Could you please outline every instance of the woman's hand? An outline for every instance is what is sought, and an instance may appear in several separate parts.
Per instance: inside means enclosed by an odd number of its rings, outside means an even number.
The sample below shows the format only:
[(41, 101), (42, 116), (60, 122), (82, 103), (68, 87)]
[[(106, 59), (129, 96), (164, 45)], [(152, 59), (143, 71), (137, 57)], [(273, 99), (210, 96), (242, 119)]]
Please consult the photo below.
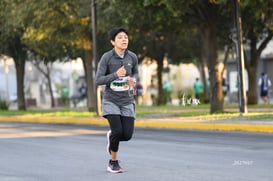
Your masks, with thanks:
[(124, 66), (123, 66), (119, 68), (116, 73), (118, 77), (124, 77), (126, 74), (126, 68), (125, 70)]
[(136, 84), (136, 79), (133, 77), (128, 77), (127, 81), (130, 87), (131, 86), (135, 86)]

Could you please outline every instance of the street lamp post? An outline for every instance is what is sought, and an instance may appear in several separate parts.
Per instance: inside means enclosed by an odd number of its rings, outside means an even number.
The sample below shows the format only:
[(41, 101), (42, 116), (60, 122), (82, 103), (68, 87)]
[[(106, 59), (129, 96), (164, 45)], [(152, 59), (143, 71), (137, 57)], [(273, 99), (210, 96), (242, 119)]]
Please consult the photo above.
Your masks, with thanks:
[(245, 84), (245, 80), (244, 69), (245, 71), (244, 58), (243, 48), (242, 39), (242, 29), (241, 20), (240, 9), (239, 4), (240, 0), (234, 0), (234, 21), (236, 29), (236, 39), (237, 37), (236, 46), (237, 57), (238, 63), (237, 61), (238, 71), (238, 82), (239, 100), (239, 110), (241, 114), (246, 113), (247, 113), (246, 98)]
[[(96, 0), (91, 0), (91, 6), (92, 30), (92, 41), (93, 59), (93, 77), (95, 77), (95, 75), (97, 67), (98, 62), (97, 57), (97, 38), (96, 34), (97, 28), (97, 24), (96, 7)], [(94, 87), (95, 91), (94, 91), (96, 99), (97, 99), (96, 108), (96, 113), (97, 115), (101, 115), (101, 103), (100, 98), (101, 100), (100, 90), (94, 83)]]
[(95, 66), (94, 67), (96, 71), (97, 65), (97, 39), (96, 32), (97, 26), (96, 28), (97, 24), (96, 9), (96, 0), (92, 0), (91, 4), (91, 8), (92, 24), (92, 43), (93, 47), (92, 45), (93, 55), (93, 62)]

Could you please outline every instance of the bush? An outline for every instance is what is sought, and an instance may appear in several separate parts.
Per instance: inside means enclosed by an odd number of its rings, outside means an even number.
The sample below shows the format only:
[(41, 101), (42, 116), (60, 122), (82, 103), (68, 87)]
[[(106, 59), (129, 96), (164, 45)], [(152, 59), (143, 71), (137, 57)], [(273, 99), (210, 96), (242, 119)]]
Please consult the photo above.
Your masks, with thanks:
[(1, 100), (0, 98), (0, 110), (8, 110), (8, 106), (9, 107), (7, 102), (5, 100)]

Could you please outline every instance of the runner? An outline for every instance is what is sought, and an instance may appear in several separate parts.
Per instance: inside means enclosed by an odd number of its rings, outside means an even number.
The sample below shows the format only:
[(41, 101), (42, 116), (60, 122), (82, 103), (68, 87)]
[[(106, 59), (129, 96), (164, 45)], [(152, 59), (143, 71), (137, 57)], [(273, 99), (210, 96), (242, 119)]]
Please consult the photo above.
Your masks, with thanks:
[(110, 127), (110, 129), (107, 133), (107, 151), (110, 155), (111, 159), (109, 160), (109, 164), (107, 168), (108, 171), (114, 173), (121, 173), (123, 171), (119, 164), (118, 155), (119, 145), (120, 141), (127, 141), (131, 139), (134, 129), (135, 111), (135, 107), (133, 91), (133, 87), (135, 86), (138, 75), (138, 60), (136, 54), (128, 50), (128, 32), (123, 28), (114, 28), (110, 30), (110, 41), (113, 46), (113, 49), (103, 54), (100, 60), (96, 76), (96, 85), (106, 85), (105, 90), (103, 95), (102, 106), (103, 117), (107, 119)]

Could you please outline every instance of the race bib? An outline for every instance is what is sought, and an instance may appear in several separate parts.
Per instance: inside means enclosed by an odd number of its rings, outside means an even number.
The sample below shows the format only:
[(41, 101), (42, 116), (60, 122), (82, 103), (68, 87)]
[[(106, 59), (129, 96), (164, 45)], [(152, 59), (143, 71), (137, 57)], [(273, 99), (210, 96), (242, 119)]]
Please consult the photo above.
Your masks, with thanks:
[(129, 77), (123, 77), (119, 78), (115, 80), (110, 83), (110, 88), (114, 91), (124, 91), (129, 90), (130, 86), (128, 85), (127, 78)]

